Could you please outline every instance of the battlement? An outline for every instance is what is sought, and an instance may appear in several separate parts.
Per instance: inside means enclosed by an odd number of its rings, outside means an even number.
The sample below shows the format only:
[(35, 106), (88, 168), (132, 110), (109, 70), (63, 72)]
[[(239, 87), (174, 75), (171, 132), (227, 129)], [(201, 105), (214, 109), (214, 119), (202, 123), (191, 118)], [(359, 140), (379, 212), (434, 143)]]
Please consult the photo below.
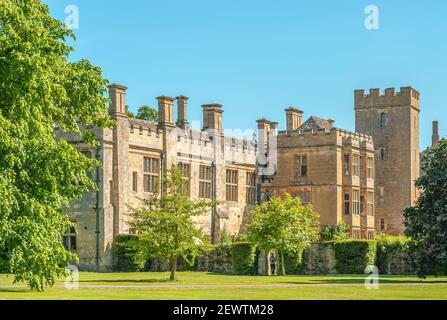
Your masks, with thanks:
[(337, 128), (336, 130), (338, 134), (342, 139), (342, 143), (345, 145), (349, 145), (355, 147), (359, 147), (369, 149), (374, 152), (374, 142), (373, 137), (365, 134), (359, 133)]
[[(185, 131), (177, 131), (177, 142), (180, 143), (192, 145), (201, 145), (204, 147), (208, 147), (213, 148), (213, 141), (216, 137), (210, 135), (208, 131), (198, 131), (190, 129)], [(256, 153), (256, 142), (247, 140), (246, 138), (242, 139), (231, 137), (222, 136), (218, 138), (220, 138), (226, 149), (230, 151), (234, 151), (244, 153)]]
[(324, 141), (340, 141), (337, 143), (341, 143), (345, 145), (351, 145), (355, 147), (360, 147), (369, 149), (374, 151), (374, 144), (373, 137), (365, 134), (350, 131), (338, 128), (327, 129), (321, 128), (319, 129), (301, 129), (293, 131), (280, 131), (279, 134), (282, 139), (288, 139), (293, 138), (301, 140), (301, 139), (305, 140), (312, 141), (316, 139), (320, 140), (326, 138)]
[(364, 89), (354, 91), (355, 101), (355, 109), (373, 108), (375, 107), (382, 108), (386, 107), (403, 106), (411, 106), (419, 110), (420, 108), (420, 93), (412, 87), (401, 87), (398, 93), (395, 88), (388, 88), (384, 90), (384, 93), (381, 93), (381, 90), (376, 88), (369, 90), (369, 94), (366, 94)]

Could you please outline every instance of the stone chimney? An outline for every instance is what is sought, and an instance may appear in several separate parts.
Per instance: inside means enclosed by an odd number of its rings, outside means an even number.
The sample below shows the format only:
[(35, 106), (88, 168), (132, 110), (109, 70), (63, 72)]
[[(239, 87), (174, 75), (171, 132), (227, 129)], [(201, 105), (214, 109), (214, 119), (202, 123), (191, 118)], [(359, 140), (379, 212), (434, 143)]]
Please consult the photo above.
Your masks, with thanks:
[(111, 115), (115, 116), (117, 115), (123, 117), (127, 117), (126, 109), (125, 98), (127, 87), (117, 84), (112, 84), (108, 86), (110, 103), (109, 111)]
[(178, 114), (177, 121), (177, 126), (181, 128), (186, 129), (188, 128), (187, 111), (187, 105), (188, 97), (182, 96), (178, 96), (177, 98), (176, 96), (177, 104), (177, 110)]
[(202, 105), (203, 111), (203, 130), (214, 130), (216, 134), (217, 133), (222, 133), (222, 113), (223, 115), (222, 105), (218, 104), (208, 104), (206, 105)]
[(289, 107), (291, 108), (285, 109), (286, 113), (287, 131), (293, 131), (298, 129), (302, 124), (302, 117), (303, 111), (300, 110), (295, 108)]
[(258, 142), (260, 150), (263, 150), (265, 154), (266, 153), (268, 152), (269, 142), (269, 137), (272, 123), (268, 120), (264, 118), (263, 119), (257, 120), (258, 128)]
[(110, 111), (111, 116), (116, 122), (113, 131), (113, 139), (114, 143), (112, 149), (112, 173), (107, 182), (107, 190), (104, 191), (105, 194), (110, 194), (110, 203), (114, 206), (113, 214), (108, 219), (113, 227), (113, 232), (112, 236), (126, 232), (126, 226), (123, 222), (122, 217), (126, 215), (128, 210), (127, 205), (129, 162), (128, 156), (129, 150), (129, 123), (125, 106), (125, 101), (126, 87), (116, 84), (109, 85)]
[(439, 132), (439, 122), (437, 121), (433, 121), (432, 126), (432, 147), (435, 148), (438, 144), (440, 139)]
[(174, 126), (174, 118), (173, 114), (174, 104), (174, 98), (166, 96), (159, 96), (161, 97), (157, 97), (158, 102), (159, 120), (159, 126), (163, 127), (168, 126)]

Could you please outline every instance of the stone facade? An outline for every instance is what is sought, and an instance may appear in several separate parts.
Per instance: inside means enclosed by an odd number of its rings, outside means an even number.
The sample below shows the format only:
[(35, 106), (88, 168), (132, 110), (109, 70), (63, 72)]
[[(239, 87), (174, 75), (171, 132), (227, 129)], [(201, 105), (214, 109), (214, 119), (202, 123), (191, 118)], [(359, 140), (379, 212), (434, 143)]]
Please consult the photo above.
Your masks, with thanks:
[[(80, 258), (80, 268), (87, 270), (110, 270), (113, 266), (112, 246), (115, 235), (131, 233), (128, 223), (130, 210), (139, 206), (144, 198), (151, 193), (160, 194), (160, 185), (163, 169), (181, 164), (185, 174), (190, 178), (189, 193), (192, 198), (202, 198), (215, 199), (222, 202), (217, 208), (213, 208), (207, 215), (198, 218), (197, 222), (217, 244), (224, 229), (234, 237), (243, 229), (249, 210), (253, 208), (256, 202), (256, 187), (254, 177), (256, 169), (256, 141), (239, 140), (231, 137), (225, 137), (222, 132), (222, 105), (204, 105), (204, 130), (193, 130), (189, 128), (186, 116), (187, 98), (183, 96), (173, 98), (164, 96), (158, 97), (159, 121), (155, 122), (128, 118), (125, 109), (125, 100), (126, 90), (124, 86), (114, 84), (109, 87), (111, 117), (117, 122), (113, 129), (95, 129), (97, 138), (101, 146), (96, 150), (89, 149), (78, 136), (58, 131), (57, 137), (71, 142), (81, 151), (90, 156), (97, 156), (102, 164), (96, 175), (99, 191), (86, 194), (81, 201), (74, 202), (69, 210), (70, 218), (77, 224), (76, 251)], [(177, 122), (174, 124), (174, 107), (176, 99), (178, 112)]]
[[(320, 222), (322, 226), (333, 226), (343, 223), (350, 224), (353, 238), (373, 239), (375, 231), (374, 224), (374, 146), (373, 139), (369, 136), (335, 128), (333, 121), (312, 117), (302, 125), (301, 120), (302, 111), (288, 108), (286, 112), (288, 126), (286, 131), (279, 132), (275, 135), (270, 134), (270, 141), (276, 138), (277, 142), (277, 170), (273, 175), (264, 177), (260, 191), (264, 199), (273, 196), (283, 196), (286, 192), (293, 196), (299, 196), (304, 203), (312, 204), (313, 208), (320, 214)], [(261, 138), (267, 127), (273, 124), (263, 119), (258, 121)], [(267, 145), (268, 153), (272, 154), (272, 146)], [(299, 113), (298, 120), (291, 120)]]
[[(376, 232), (394, 234), (403, 234), (403, 215), (404, 209), (414, 204), (418, 197), (418, 192), (414, 183), (420, 175), (419, 152), (419, 92), (410, 87), (404, 87), (397, 94), (395, 89), (386, 89), (382, 96), (379, 89), (372, 89), (367, 96), (363, 90), (355, 90), (356, 133), (333, 127), (335, 121), (312, 117), (302, 124), (303, 112), (295, 108), (286, 109), (287, 130), (276, 133), (277, 124), (264, 119), (258, 121), (259, 136), (261, 149), (261, 165), (269, 166), (271, 170), (262, 177), (261, 186), (261, 198), (267, 198), (272, 195), (280, 196), (286, 193), (302, 197), (303, 202), (312, 204), (321, 217), (320, 221), (322, 225), (336, 225), (343, 222), (349, 224), (352, 230), (352, 238), (373, 239)], [(436, 122), (434, 126), (433, 142), (439, 139)], [(271, 164), (267, 165), (268, 159), (275, 160), (275, 169)]]
[[(87, 146), (79, 136), (57, 130), (57, 138), (69, 141), (82, 152), (101, 161), (103, 166), (91, 177), (97, 181), (98, 191), (87, 192), (82, 199), (73, 203), (68, 210), (70, 218), (77, 224), (77, 233), (65, 236), (76, 237), (70, 249), (79, 253), (81, 269), (106, 271), (113, 268), (113, 245), (116, 235), (133, 233), (128, 224), (130, 209), (141, 206), (141, 201), (151, 193), (161, 194), (160, 182), (164, 169), (179, 165), (190, 182), (188, 190), (191, 198), (204, 198), (220, 200), (222, 204), (196, 220), (215, 243), (219, 243), (222, 232), (228, 232), (234, 237), (244, 230), (249, 211), (259, 202), (267, 200), (270, 196), (288, 194), (301, 197), (303, 202), (311, 204), (320, 215), (321, 225), (334, 226), (343, 222), (352, 226), (352, 238), (373, 239), (376, 232), (401, 233), (403, 229), (402, 218), (403, 209), (413, 204), (418, 196), (413, 184), (419, 175), (419, 93), (411, 88), (401, 88), (400, 94), (388, 88), (383, 96), (375, 89), (365, 96), (363, 89), (355, 91), (356, 132), (336, 128), (333, 121), (312, 116), (306, 122), (302, 121), (303, 112), (295, 108), (286, 109), (287, 130), (278, 132), (278, 124), (265, 119), (258, 120), (258, 141), (232, 138), (223, 134), (223, 107), (218, 104), (203, 105), (203, 128), (191, 130), (187, 116), (188, 98), (184, 96), (174, 97), (158, 96), (159, 120), (155, 122), (128, 118), (125, 107), (126, 87), (115, 84), (109, 86), (110, 103), (110, 115), (116, 122), (116, 127), (108, 129), (94, 129), (100, 146), (94, 150)], [(177, 118), (174, 122), (174, 109), (177, 109)]]

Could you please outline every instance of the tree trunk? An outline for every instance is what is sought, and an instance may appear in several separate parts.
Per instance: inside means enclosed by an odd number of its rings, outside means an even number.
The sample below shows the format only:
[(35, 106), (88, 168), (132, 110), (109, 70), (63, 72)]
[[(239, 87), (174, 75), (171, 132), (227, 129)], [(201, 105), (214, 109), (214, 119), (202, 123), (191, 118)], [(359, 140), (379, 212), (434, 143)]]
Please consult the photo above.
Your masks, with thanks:
[(177, 257), (178, 256), (172, 255), (170, 259), (170, 266), (171, 272), (169, 280), (171, 281), (175, 281), (176, 279), (177, 261)]
[(284, 276), (286, 275), (285, 261), (285, 257), (283, 252), (281, 252), (281, 275)]

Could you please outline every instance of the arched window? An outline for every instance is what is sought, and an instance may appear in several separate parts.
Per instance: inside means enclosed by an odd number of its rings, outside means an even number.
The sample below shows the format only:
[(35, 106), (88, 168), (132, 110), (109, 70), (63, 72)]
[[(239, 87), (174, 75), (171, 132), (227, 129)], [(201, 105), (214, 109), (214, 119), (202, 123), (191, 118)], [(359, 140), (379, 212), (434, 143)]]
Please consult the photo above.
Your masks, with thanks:
[(383, 128), (386, 126), (386, 115), (385, 113), (381, 113), (380, 118), (380, 127)]

